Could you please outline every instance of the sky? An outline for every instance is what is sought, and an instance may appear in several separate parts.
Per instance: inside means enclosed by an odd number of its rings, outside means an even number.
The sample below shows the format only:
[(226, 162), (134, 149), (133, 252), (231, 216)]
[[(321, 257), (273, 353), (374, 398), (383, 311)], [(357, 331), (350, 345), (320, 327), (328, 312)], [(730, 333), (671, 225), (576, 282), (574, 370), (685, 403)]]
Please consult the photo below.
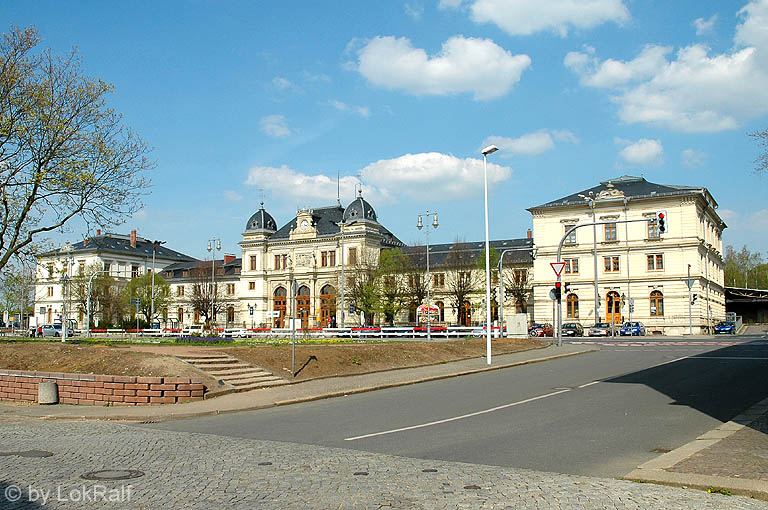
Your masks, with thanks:
[[(524, 237), (533, 220), (526, 209), (624, 175), (638, 175), (656, 183), (707, 187), (719, 205), (718, 212), (728, 225), (723, 242), (768, 254), (768, 175), (756, 174), (754, 161), (762, 149), (748, 133), (768, 129), (768, 0), (741, 1), (729, 0), (415, 0), (304, 2), (287, 0), (221, 1), (77, 1), (2, 2), (0, 15), (5, 27), (35, 25), (42, 38), (41, 46), (63, 54), (77, 47), (87, 73), (115, 85), (108, 102), (153, 149), (152, 185), (143, 209), (115, 230), (166, 241), (166, 246), (199, 258), (208, 257), (207, 240), (219, 237), (224, 252), (240, 255), (241, 233), (262, 199), (280, 227), (292, 219), (298, 209), (335, 205), (338, 188), (343, 206), (354, 200), (357, 185), (378, 213), (379, 221), (407, 244), (424, 242), (424, 232), (416, 229), (417, 214), (437, 211), (440, 226), (429, 235), (431, 244), (484, 239), (482, 147), (492, 143), (501, 149), (488, 157), (490, 234), (492, 239)], [(85, 231), (75, 225), (53, 241), (81, 241)]]

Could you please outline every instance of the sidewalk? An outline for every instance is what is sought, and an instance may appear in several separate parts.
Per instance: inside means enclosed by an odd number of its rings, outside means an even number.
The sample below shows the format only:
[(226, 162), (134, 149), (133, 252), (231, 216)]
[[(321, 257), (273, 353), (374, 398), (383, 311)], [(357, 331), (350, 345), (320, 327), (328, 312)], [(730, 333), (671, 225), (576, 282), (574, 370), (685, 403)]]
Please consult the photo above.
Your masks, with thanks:
[(126, 407), (108, 407), (60, 405), (51, 406), (23, 405), (0, 402), (0, 420), (15, 417), (59, 419), (119, 420), (126, 421), (157, 421), (251, 410), (383, 389), (506, 368), (597, 351), (587, 346), (564, 345), (558, 348), (554, 346), (515, 353), (499, 355), (492, 358), (492, 366), (488, 366), (484, 357), (428, 366), (341, 377), (318, 379), (271, 388), (266, 388), (240, 393), (233, 393), (197, 402), (148, 406)]
[(692, 487), (719, 492), (743, 495), (768, 501), (768, 397), (734, 419), (700, 436), (693, 441), (642, 465), (624, 477), (631, 480), (645, 481), (685, 487)]

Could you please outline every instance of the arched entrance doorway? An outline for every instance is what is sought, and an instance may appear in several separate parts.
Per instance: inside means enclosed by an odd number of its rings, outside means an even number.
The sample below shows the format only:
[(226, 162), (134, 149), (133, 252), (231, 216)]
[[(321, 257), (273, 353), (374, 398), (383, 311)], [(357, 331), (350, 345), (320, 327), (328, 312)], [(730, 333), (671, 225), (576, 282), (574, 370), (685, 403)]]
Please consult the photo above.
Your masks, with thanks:
[(438, 301), (434, 304), (438, 307), (439, 311), (439, 315), (438, 320), (441, 324), (445, 322), (445, 317), (444, 304), (442, 301)]
[(278, 287), (274, 292), (273, 310), (279, 314), (277, 317), (274, 317), (274, 328), (280, 328), (285, 327), (286, 303), (286, 297), (287, 293), (285, 287)]
[(321, 308), (321, 327), (330, 327), (335, 326), (336, 318), (335, 320), (336, 310), (336, 291), (334, 287), (326, 283), (320, 290)]
[(464, 301), (461, 306), (459, 312), (459, 322), (460, 326), (464, 326), (467, 327), (471, 326), (471, 313), (472, 307), (469, 301)]
[(606, 322), (613, 324), (622, 324), (621, 307), (621, 296), (615, 291), (611, 291), (606, 296)]
[(311, 308), (310, 303), (310, 291), (308, 286), (301, 286), (297, 292), (297, 318), (301, 318), (301, 329), (308, 329), (309, 320), (309, 316)]

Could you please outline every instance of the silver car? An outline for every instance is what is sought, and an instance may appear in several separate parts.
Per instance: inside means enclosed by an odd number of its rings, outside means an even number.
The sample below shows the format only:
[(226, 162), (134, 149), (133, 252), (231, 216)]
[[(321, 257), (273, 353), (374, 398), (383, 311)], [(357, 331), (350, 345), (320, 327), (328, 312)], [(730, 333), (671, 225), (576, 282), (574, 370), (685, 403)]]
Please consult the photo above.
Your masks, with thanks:
[[(611, 336), (611, 324), (606, 322), (600, 322), (602, 323), (597, 323), (590, 327), (588, 331), (588, 336), (600, 336), (607, 337)], [(613, 327), (613, 334), (617, 336), (619, 335), (618, 327)]]
[(59, 324), (48, 324), (42, 325), (41, 336), (44, 337), (62, 337), (62, 324), (58, 323)]

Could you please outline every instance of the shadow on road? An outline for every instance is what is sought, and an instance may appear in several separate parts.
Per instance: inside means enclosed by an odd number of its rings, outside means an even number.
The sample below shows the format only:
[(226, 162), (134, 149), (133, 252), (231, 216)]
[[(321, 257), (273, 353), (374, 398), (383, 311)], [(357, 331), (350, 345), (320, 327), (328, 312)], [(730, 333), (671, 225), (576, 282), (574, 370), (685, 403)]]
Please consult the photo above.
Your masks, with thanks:
[(38, 502), (29, 500), (29, 490), (27, 486), (11, 483), (6, 481), (0, 480), (0, 508), (6, 510), (21, 509), (28, 510), (39, 508), (43, 508), (43, 505)]
[(768, 396), (768, 377), (765, 376), (768, 370), (768, 343), (763, 339), (727, 347), (614, 378), (605, 380), (606, 383), (643, 384), (673, 399), (673, 404), (691, 407), (722, 422), (727, 422)]

